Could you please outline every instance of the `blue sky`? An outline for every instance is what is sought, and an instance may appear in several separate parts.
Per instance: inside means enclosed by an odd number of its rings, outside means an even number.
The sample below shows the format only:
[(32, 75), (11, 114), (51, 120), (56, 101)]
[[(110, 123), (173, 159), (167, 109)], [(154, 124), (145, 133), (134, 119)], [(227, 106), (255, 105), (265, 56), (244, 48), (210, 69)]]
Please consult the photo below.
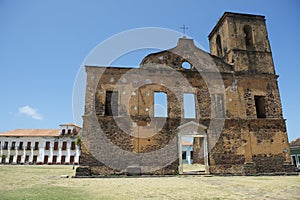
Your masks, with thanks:
[[(68, 122), (73, 122), (72, 103), (73, 86), (77, 72), (83, 61), (92, 49), (110, 36), (133, 28), (150, 27), (160, 27), (180, 31), (179, 27), (186, 23), (188, 27), (187, 34), (201, 44), (205, 49), (209, 49), (207, 36), (223, 13), (227, 11), (266, 15), (267, 25), (276, 71), (279, 76), (279, 85), (284, 112), (284, 116), (287, 120), (288, 132), (290, 140), (300, 136), (298, 113), (300, 109), (298, 88), (300, 84), (300, 68), (298, 63), (299, 53), (299, 36), (300, 3), (296, 0), (270, 1), (266, 0), (238, 1), (213, 0), (207, 1), (190, 0), (182, 1), (173, 0), (161, 1), (156, 0), (150, 1), (113, 1), (97, 1), (90, 0), (86, 1), (72, 0), (59, 1), (57, 0), (47, 1), (29, 0), (25, 1), (11, 0), (0, 0), (0, 63), (1, 69), (0, 78), (1, 103), (0, 108), (0, 131), (4, 131), (19, 128), (57, 128), (58, 124)], [(145, 53), (135, 55), (134, 59), (122, 59), (122, 65), (137, 66)]]

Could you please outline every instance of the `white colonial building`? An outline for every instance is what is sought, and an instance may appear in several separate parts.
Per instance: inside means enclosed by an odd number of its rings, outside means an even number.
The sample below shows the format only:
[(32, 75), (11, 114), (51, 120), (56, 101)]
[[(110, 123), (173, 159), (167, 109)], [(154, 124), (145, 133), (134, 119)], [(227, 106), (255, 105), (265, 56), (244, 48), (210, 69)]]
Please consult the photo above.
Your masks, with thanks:
[(76, 141), (78, 133), (81, 128), (74, 124), (61, 124), (59, 129), (18, 129), (10, 131), (0, 133), (0, 163), (5, 164), (79, 164), (80, 152), (80, 147), (76, 145)]

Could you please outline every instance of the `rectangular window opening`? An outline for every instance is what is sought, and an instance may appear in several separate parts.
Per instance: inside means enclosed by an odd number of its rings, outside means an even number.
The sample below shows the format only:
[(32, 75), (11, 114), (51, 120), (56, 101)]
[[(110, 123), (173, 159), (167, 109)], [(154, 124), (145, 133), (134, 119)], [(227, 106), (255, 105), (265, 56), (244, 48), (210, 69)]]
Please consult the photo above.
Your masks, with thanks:
[(106, 91), (105, 109), (105, 115), (110, 116), (118, 116), (118, 91)]
[(55, 155), (54, 154), (52, 162), (55, 164), (57, 163), (57, 156)]
[(3, 149), (6, 150), (8, 149), (8, 142), (6, 141), (5, 140), (4, 147)]
[(54, 150), (58, 150), (58, 142), (56, 142), (58, 141), (54, 142)]
[(19, 145), (19, 150), (22, 150), (23, 148), (23, 142), (20, 142)]
[(15, 146), (16, 142), (14, 141), (13, 141), (11, 146), (11, 150), (15, 150)]
[(9, 163), (12, 164), (13, 162), (13, 157), (15, 156), (10, 155), (9, 159)]
[(30, 150), (31, 148), (31, 142), (27, 142), (27, 148), (25, 149)]
[(195, 94), (191, 93), (184, 93), (184, 118), (196, 118), (196, 109), (195, 98)]
[(17, 164), (20, 164), (21, 162), (21, 155), (18, 155), (17, 158)]
[(67, 142), (63, 142), (62, 146), (62, 150), (66, 150), (67, 148)]
[(34, 165), (37, 161), (37, 155), (35, 155), (34, 154), (32, 163), (34, 163)]
[(46, 143), (45, 150), (49, 150), (50, 148), (50, 141), (47, 141)]
[(65, 164), (66, 158), (67, 157), (63, 155), (61, 158), (61, 164)]
[(48, 155), (45, 155), (44, 158), (44, 164), (48, 164), (48, 157), (49, 159)]
[(70, 156), (70, 164), (73, 164), (74, 162), (74, 156)]
[(38, 150), (39, 148), (39, 142), (35, 142), (35, 145), (34, 150)]
[(76, 147), (74, 146), (76, 146), (74, 141), (72, 142), (71, 143), (71, 150), (75, 150)]
[(154, 117), (168, 117), (168, 108), (167, 93), (163, 92), (154, 92)]
[(263, 96), (254, 96), (255, 102), (256, 111), (257, 115), (257, 118), (266, 118), (265, 105), (265, 97)]

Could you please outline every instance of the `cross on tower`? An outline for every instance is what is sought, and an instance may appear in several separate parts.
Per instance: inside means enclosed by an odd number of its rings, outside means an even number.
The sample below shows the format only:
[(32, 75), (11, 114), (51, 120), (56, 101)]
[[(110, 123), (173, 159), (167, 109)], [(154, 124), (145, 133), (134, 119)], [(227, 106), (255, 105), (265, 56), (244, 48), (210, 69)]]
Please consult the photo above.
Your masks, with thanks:
[(179, 28), (182, 29), (183, 29), (183, 33), (185, 36), (185, 30), (187, 30), (189, 28), (185, 26), (185, 25), (184, 23), (182, 27)]

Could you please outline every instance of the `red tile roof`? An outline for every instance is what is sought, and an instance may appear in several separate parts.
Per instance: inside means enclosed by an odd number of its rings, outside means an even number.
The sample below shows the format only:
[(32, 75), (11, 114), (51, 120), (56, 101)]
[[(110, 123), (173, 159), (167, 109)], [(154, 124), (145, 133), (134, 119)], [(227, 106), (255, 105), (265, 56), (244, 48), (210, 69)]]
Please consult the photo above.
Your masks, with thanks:
[(1, 136), (9, 136), (14, 137), (12, 136), (19, 137), (32, 137), (55, 136), (59, 136), (60, 134), (60, 130), (58, 129), (15, 129), (17, 130), (13, 130), (5, 132), (1, 132), (0, 135)]
[(290, 147), (300, 146), (300, 138), (298, 138), (290, 142)]
[(58, 126), (72, 126), (81, 128), (81, 127), (73, 123), (67, 123), (65, 124), (61, 124)]
[(188, 146), (192, 146), (193, 144), (193, 142), (190, 142), (182, 139), (181, 141), (181, 145)]

